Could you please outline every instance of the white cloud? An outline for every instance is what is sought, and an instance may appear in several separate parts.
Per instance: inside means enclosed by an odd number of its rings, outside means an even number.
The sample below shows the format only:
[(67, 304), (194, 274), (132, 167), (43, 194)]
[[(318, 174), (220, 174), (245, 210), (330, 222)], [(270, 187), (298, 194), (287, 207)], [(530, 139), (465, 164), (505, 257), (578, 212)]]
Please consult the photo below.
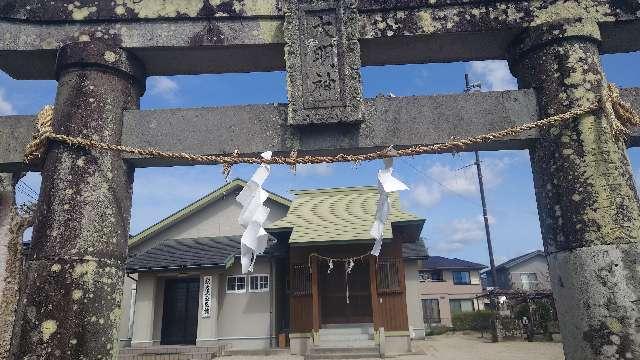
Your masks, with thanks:
[(438, 187), (438, 185), (432, 184), (418, 184), (411, 187), (411, 199), (419, 205), (429, 208), (439, 203), (442, 198), (442, 191)]
[(157, 95), (162, 97), (168, 100), (176, 100), (177, 93), (179, 89), (179, 86), (177, 82), (165, 76), (158, 76), (156, 77), (150, 77), (148, 81), (149, 88), (148, 93), (151, 95)]
[(5, 91), (2, 89), (0, 89), (0, 115), (11, 115), (15, 114), (15, 110), (12, 104), (6, 99), (5, 95)]
[[(484, 221), (482, 216), (478, 216), (471, 218), (465, 218), (455, 219), (441, 227), (440, 232), (443, 240), (434, 244), (434, 251), (441, 253), (449, 253), (463, 250), (465, 247), (485, 240), (486, 238), (484, 226)], [(489, 223), (491, 224), (495, 223), (495, 219), (490, 216), (489, 219)]]
[(304, 164), (296, 166), (296, 174), (299, 174), (303, 176), (329, 176), (333, 174), (333, 167), (329, 164), (324, 163), (320, 164)]
[[(440, 202), (445, 196), (454, 194), (466, 196), (471, 198), (478, 195), (479, 188), (477, 175), (475, 166), (471, 166), (461, 169), (457, 169), (437, 162), (426, 170), (428, 177), (424, 179), (424, 182), (411, 185), (411, 201), (417, 205), (429, 208), (434, 206)], [(507, 157), (499, 159), (492, 159), (483, 161), (483, 178), (485, 189), (493, 188), (501, 183), (503, 178), (502, 172), (505, 167), (517, 159), (512, 157)]]
[(474, 61), (469, 63), (468, 68), (471, 78), (475, 81), (481, 81), (484, 90), (497, 91), (517, 89), (517, 81), (511, 74), (506, 61), (500, 60), (491, 60), (487, 61)]

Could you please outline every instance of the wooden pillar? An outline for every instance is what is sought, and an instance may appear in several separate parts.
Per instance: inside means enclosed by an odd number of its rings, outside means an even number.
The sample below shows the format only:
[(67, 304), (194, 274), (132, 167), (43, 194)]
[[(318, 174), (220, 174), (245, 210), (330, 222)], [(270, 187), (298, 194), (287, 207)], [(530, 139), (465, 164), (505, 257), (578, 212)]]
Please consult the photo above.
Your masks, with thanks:
[[(559, 317), (566, 360), (640, 359), (640, 266), (640, 206), (624, 142), (614, 136), (611, 122), (604, 111), (599, 110), (539, 131), (541, 136), (530, 152), (534, 183), (543, 240)], [(513, 44), (510, 66), (521, 88), (534, 88), (542, 118), (600, 102), (606, 89), (606, 80), (602, 73), (599, 50), (600, 36), (598, 24), (589, 20), (573, 19), (539, 25), (528, 30)]]
[[(18, 348), (18, 359), (116, 359), (118, 351), (117, 331), (121, 314), (122, 287), (127, 250), (133, 172), (122, 160), (121, 155), (115, 152), (91, 150), (52, 142), (48, 148), (42, 172), (42, 187), (36, 215), (31, 250), (27, 268), (25, 299), (25, 310)], [(123, 110), (139, 108), (139, 99), (144, 89), (144, 73), (142, 64), (131, 54), (117, 47), (102, 42), (84, 42), (65, 45), (59, 50), (57, 67), (58, 87), (52, 128), (58, 133), (87, 138), (116, 145), (121, 142)]]
[(405, 271), (404, 260), (402, 254), (402, 243), (401, 239), (394, 237), (393, 241), (394, 251), (393, 250), (394, 255), (398, 260), (399, 265), (398, 268), (398, 274), (401, 293), (402, 295), (400, 299), (401, 307), (403, 310), (400, 316), (404, 316), (404, 323), (406, 328), (402, 330), (408, 330), (409, 328), (408, 313), (406, 297), (406, 286)]
[(312, 296), (313, 327), (314, 337), (319, 332), (320, 326), (320, 314), (319, 291), (319, 283), (318, 262), (318, 258), (313, 255), (311, 264), (312, 266), (312, 282), (311, 286)]
[(371, 303), (373, 322), (374, 326), (374, 330), (378, 330), (381, 325), (380, 316), (379, 309), (380, 311), (377, 289), (377, 257), (373, 255), (369, 255), (369, 274), (371, 297)]

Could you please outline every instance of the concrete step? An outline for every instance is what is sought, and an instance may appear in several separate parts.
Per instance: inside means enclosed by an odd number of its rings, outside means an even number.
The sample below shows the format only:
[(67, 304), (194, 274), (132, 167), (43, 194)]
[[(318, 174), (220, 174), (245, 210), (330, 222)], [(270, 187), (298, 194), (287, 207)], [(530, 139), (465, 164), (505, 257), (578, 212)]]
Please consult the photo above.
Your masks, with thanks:
[(322, 328), (318, 331), (320, 335), (348, 335), (369, 334), (373, 334), (373, 328), (367, 327), (345, 327), (343, 328)]
[(172, 354), (179, 354), (206, 353), (210, 353), (214, 354), (220, 351), (220, 347), (216, 346), (185, 346), (161, 345), (159, 346), (146, 347), (138, 348), (124, 348), (120, 349), (119, 354), (122, 355), (149, 355)]
[(323, 342), (321, 338), (320, 346), (318, 345), (311, 347), (305, 357), (305, 360), (318, 359), (367, 359), (380, 358), (379, 349), (372, 340), (368, 340), (352, 342), (347, 341)]
[(320, 334), (319, 338), (320, 342), (328, 341), (333, 342), (337, 341), (348, 342), (354, 342), (372, 340), (374, 336), (367, 334)]
[(376, 346), (374, 340), (369, 339), (365, 339), (348, 341), (334, 340), (330, 340), (321, 338), (317, 346), (323, 348), (364, 348)]
[(375, 353), (375, 354), (379, 353), (379, 349), (374, 345), (369, 346), (353, 347), (331, 347), (315, 346), (310, 349), (309, 353), (316, 354), (344, 353)]
[(324, 359), (373, 359), (380, 358), (380, 355), (378, 353), (372, 354), (374, 353), (352, 353), (344, 354), (338, 353), (336, 354), (308, 354), (305, 356), (305, 360)]

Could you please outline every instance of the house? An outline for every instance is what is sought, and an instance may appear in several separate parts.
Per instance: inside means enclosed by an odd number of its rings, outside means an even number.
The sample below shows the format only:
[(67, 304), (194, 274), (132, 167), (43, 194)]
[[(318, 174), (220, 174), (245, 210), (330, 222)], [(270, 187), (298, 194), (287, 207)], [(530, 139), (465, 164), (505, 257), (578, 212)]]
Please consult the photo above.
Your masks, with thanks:
[[(536, 250), (509, 260), (495, 267), (498, 280), (497, 287), (504, 290), (550, 290), (551, 288), (548, 266), (544, 252), (540, 250)], [(490, 270), (485, 270), (482, 275), (485, 288), (490, 288), (494, 287), (492, 276)]]
[[(256, 260), (254, 273), (247, 276), (241, 275), (241, 267), (236, 258), (239, 253), (240, 239), (243, 229), (237, 221), (242, 206), (234, 200), (246, 184), (244, 180), (236, 179), (144, 230), (130, 239), (123, 300), (123, 309), (119, 335), (121, 346), (137, 348), (164, 345), (184, 345), (213, 346), (224, 340), (240, 348), (257, 348), (269, 346), (276, 329), (274, 317), (280, 315), (271, 311), (276, 292), (272, 289), (283, 284), (273, 284), (273, 279), (277, 277), (274, 258), (262, 256)], [(270, 210), (266, 223), (271, 223), (283, 217), (291, 204), (290, 200), (270, 192), (265, 204)], [(211, 293), (205, 298), (203, 290)], [(240, 314), (243, 321), (237, 321)]]
[[(480, 279), (480, 271), (487, 266), (456, 258), (450, 258), (439, 256), (431, 256), (423, 262), (422, 267), (418, 270), (416, 279), (417, 285), (417, 299), (421, 313), (422, 329), (443, 326), (448, 327), (452, 326), (452, 315), (458, 312), (472, 311), (484, 309), (484, 304), (476, 299), (483, 291)], [(420, 328), (416, 325), (416, 331)]]
[[(376, 346), (383, 340), (387, 353), (410, 351), (409, 317), (419, 316), (418, 303), (406, 297), (416, 293), (415, 283), (404, 279), (415, 279), (421, 262), (427, 259), (426, 249), (419, 236), (425, 220), (401, 210), (397, 194), (390, 195), (391, 211), (386, 226), (383, 246), (379, 259), (369, 255), (373, 242), (368, 232), (374, 218), (378, 194), (376, 187), (364, 187), (295, 191), (293, 201), (271, 192), (264, 205), (271, 209), (265, 226), (271, 237), (266, 253), (257, 257), (253, 273), (242, 274), (239, 258), (240, 240), (243, 230), (237, 222), (241, 207), (234, 199), (246, 184), (244, 180), (236, 179), (148, 228), (130, 239), (130, 253), (125, 281), (122, 317), (119, 333), (121, 346), (130, 349), (159, 348), (163, 345), (187, 345), (205, 347), (223, 345), (231, 349), (270, 349), (279, 334), (288, 333), (292, 353), (302, 354), (319, 342), (335, 339), (334, 328), (344, 333), (353, 330)], [(352, 264), (343, 258), (357, 257)]]

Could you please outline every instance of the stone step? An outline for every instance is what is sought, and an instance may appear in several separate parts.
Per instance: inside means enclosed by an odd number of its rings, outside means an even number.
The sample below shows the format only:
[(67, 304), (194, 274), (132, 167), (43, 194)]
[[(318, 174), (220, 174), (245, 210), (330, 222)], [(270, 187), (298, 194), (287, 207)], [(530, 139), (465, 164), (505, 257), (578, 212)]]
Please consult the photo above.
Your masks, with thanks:
[(210, 353), (166, 353), (162, 354), (134, 354), (124, 355), (120, 354), (118, 357), (118, 360), (212, 360), (217, 358), (216, 354)]
[(320, 334), (319, 338), (320, 342), (328, 341), (332, 342), (336, 341), (349, 342), (354, 342), (372, 340), (374, 336), (367, 334)]
[(332, 353), (330, 354), (308, 354), (305, 356), (305, 360), (324, 359), (376, 359), (381, 357), (378, 353), (350, 353), (346, 354), (338, 353), (334, 354)]
[(379, 353), (379, 349), (374, 345), (369, 346), (351, 347), (346, 346), (344, 347), (331, 347), (315, 346), (309, 349), (309, 353), (315, 354), (326, 353), (324, 354), (333, 353), (372, 353), (376, 354)]
[(188, 360), (207, 360), (215, 358), (221, 353), (221, 347), (215, 346), (208, 346), (204, 347), (194, 346), (166, 346), (157, 346), (142, 348), (123, 348), (119, 350), (118, 360)]
[(335, 335), (368, 334), (373, 334), (373, 329), (368, 327), (352, 327), (346, 328), (323, 328), (319, 329), (319, 333), (322, 337), (322, 335)]

